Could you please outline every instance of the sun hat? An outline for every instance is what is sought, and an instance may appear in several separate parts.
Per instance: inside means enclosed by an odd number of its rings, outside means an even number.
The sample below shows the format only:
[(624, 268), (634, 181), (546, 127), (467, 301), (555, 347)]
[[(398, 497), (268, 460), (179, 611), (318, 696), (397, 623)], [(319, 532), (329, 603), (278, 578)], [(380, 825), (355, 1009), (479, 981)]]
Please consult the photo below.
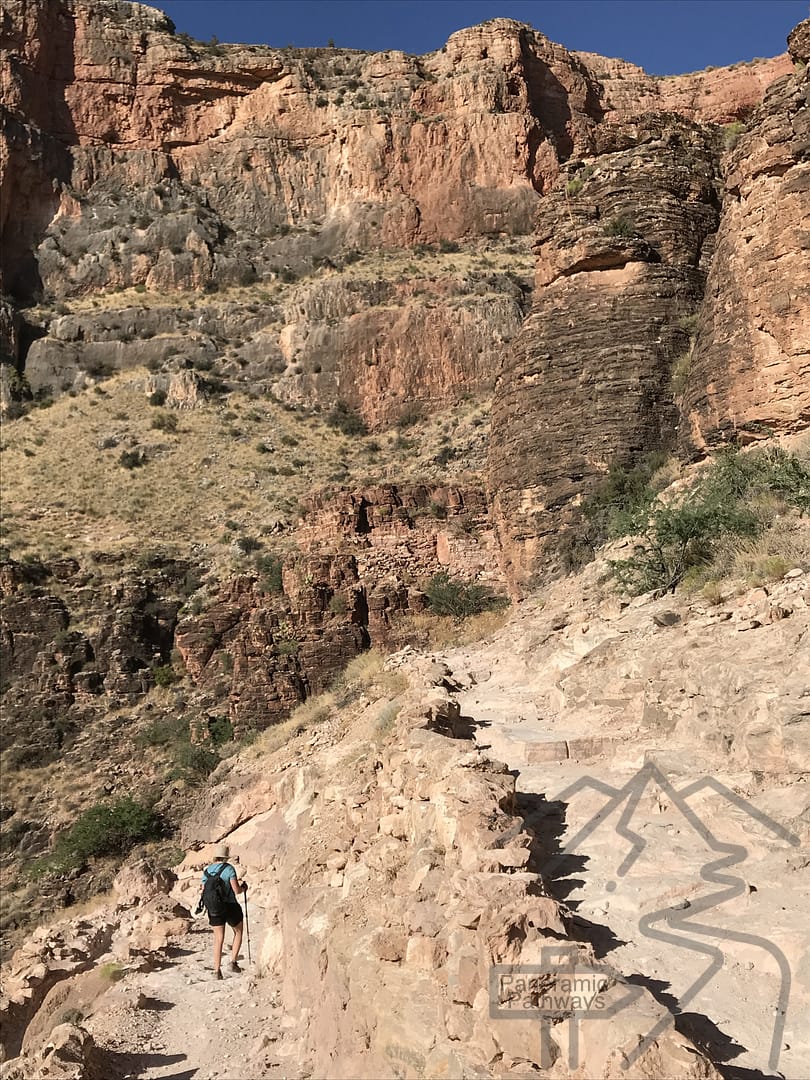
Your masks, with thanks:
[(229, 857), (229, 847), (225, 844), (218, 844), (213, 857), (214, 861), (227, 861)]

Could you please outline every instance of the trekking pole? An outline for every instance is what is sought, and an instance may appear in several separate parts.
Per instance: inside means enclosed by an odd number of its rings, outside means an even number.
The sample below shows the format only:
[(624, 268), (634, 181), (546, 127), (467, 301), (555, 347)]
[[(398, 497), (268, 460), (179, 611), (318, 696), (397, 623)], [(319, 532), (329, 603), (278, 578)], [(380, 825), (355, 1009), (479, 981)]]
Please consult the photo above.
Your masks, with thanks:
[(250, 933), (249, 928), (248, 905), (247, 891), (244, 892), (244, 911), (246, 934), (248, 961), (251, 964)]

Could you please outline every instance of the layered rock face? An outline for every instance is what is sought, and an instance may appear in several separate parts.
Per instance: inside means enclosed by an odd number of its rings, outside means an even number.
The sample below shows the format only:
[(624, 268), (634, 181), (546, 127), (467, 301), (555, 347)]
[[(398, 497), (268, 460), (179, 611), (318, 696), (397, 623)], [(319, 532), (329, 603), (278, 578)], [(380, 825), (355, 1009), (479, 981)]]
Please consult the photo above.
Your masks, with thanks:
[[(532, 311), (508, 354), (494, 397), (489, 483), (510, 577), (516, 588), (557, 565), (582, 503), (611, 465), (630, 466), (652, 451), (675, 449), (695, 457), (717, 447), (805, 430), (810, 414), (807, 327), (810, 322), (805, 257), (808, 206), (806, 30), (804, 23), (790, 38), (797, 71), (779, 76), (747, 123), (732, 126), (724, 133), (665, 114), (633, 115), (621, 94), (593, 137), (599, 156), (566, 166), (566, 186), (543, 200), (539, 214), (537, 287)], [(687, 113), (689, 94), (682, 85), (657, 99)]]
[(544, 200), (539, 214), (537, 290), (534, 306), (511, 350), (498, 383), (493, 409), (490, 461), (491, 493), (512, 581), (526, 583), (541, 566), (540, 557), (574, 521), (582, 496), (615, 461), (630, 465), (641, 453), (673, 445), (677, 421), (670, 376), (673, 360), (689, 342), (686, 328), (702, 297), (705, 259), (718, 219), (716, 156), (710, 138), (698, 126), (664, 115), (655, 115), (602, 130), (602, 153), (594, 161), (571, 168), (566, 186)]
[(810, 78), (806, 64), (810, 56), (810, 23), (798, 26), (788, 41), (797, 71), (776, 81), (768, 90), (749, 127), (725, 163), (725, 192), (723, 214), (682, 407), (687, 418), (682, 435), (687, 452), (700, 453), (736, 439), (743, 441), (801, 431), (810, 423), (810, 284), (807, 273), (810, 198)]
[[(176, 311), (162, 315), (159, 341), (135, 318), (83, 317), (83, 335), (70, 337), (59, 326), (32, 350), (27, 369), (32, 389), (44, 393), (80, 385), (82, 373), (98, 374), (98, 353), (108, 368), (164, 362), (168, 353), (224, 361), (233, 375), (271, 389), (285, 400), (308, 404), (347, 399), (373, 425), (395, 421), (409, 397), (433, 408), (492, 386), (503, 344), (513, 337), (524, 313), (522, 265), (514, 279), (452, 263), (427, 272), (396, 266), (346, 273), (359, 252), (440, 242), (474, 244), (530, 234), (538, 199), (557, 182), (561, 162), (598, 150), (600, 124), (630, 121), (652, 108), (677, 110), (686, 117), (720, 123), (748, 114), (760, 97), (763, 84), (788, 67), (786, 57), (728, 71), (659, 80), (624, 62), (570, 52), (522, 24), (501, 18), (454, 34), (442, 50), (426, 56), (205, 45), (173, 33), (170, 21), (153, 8), (112, 3), (4, 1), (2, 26), (5, 102), (2, 148), (3, 290), (23, 300), (43, 294), (67, 300), (134, 286), (150, 290), (248, 289), (235, 305), (243, 318), (202, 343), (170, 342), (189, 335)], [(254, 292), (260, 283), (280, 285), (302, 275), (317, 281), (287, 288), (282, 298)], [(218, 308), (206, 301), (200, 313), (205, 324)], [(132, 306), (104, 300), (107, 312)], [(344, 273), (338, 286), (330, 279), (336, 268)]]

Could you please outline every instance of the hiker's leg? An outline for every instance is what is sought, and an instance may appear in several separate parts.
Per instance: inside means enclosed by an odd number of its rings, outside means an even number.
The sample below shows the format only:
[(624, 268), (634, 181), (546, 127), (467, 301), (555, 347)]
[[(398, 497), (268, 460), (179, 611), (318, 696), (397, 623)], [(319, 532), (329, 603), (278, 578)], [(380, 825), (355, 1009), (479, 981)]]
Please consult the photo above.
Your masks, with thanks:
[(232, 962), (237, 962), (238, 957), (241, 946), (243, 934), (243, 922), (241, 922), (233, 928), (234, 932), (234, 936), (231, 955)]
[(221, 959), (225, 935), (225, 924), (213, 927), (214, 937), (214, 970), (219, 972), (221, 964)]

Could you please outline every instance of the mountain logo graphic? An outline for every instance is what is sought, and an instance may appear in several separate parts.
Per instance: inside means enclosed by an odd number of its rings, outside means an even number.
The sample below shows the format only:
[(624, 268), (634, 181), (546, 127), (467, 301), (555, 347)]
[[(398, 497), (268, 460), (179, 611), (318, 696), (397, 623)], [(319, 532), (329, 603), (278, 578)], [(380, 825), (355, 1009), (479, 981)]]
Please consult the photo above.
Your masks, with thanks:
[[(581, 792), (590, 790), (606, 796), (603, 806), (540, 868), (543, 878), (553, 880), (571, 855), (581, 855), (590, 836), (623, 806), (614, 827), (616, 834), (629, 843), (629, 850), (615, 871), (617, 879), (630, 874), (649, 842), (631, 827), (633, 818), (644, 792), (657, 787), (709, 850), (709, 858), (699, 869), (699, 877), (711, 887), (709, 892), (686, 905), (682, 903), (643, 914), (637, 923), (642, 936), (678, 947), (694, 954), (696, 978), (677, 998), (682, 1010), (707, 986), (724, 965), (724, 953), (714, 942), (731, 941), (764, 950), (774, 961), (778, 974), (778, 991), (774, 1002), (768, 1066), (775, 1071), (782, 1047), (791, 985), (791, 969), (783, 952), (771, 941), (761, 935), (715, 925), (704, 919), (705, 914), (748, 892), (748, 884), (736, 870), (750, 854), (744, 845), (720, 841), (690, 805), (690, 799), (707, 789), (722, 797), (775, 838), (796, 847), (800, 838), (714, 778), (706, 776), (677, 790), (654, 762), (647, 762), (623, 787), (617, 788), (586, 775), (556, 795), (555, 801), (565, 804)], [(490, 977), (490, 1012), (493, 1017), (541, 1019), (541, 1064), (551, 1065), (549, 1040), (552, 1021), (566, 1015), (576, 1020), (608, 1018), (643, 993), (609, 966), (585, 965), (570, 946), (544, 947), (540, 965), (500, 965), (493, 968)], [(674, 1021), (669, 1013), (653, 1025), (623, 1062), (623, 1069), (629, 1068)], [(601, 988), (624, 983), (628, 993), (608, 1006), (600, 999)], [(571, 1027), (568, 1064), (576, 1068), (576, 1024)], [(608, 892), (616, 888), (616, 882), (608, 882)]]

